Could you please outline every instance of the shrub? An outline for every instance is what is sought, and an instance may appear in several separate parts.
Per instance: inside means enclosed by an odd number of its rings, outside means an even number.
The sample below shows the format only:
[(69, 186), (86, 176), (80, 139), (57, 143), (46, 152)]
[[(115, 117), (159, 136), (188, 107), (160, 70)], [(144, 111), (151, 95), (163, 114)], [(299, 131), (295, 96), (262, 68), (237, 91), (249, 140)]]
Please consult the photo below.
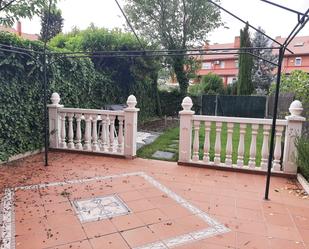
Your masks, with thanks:
[(309, 181), (309, 138), (307, 137), (308, 138), (301, 137), (296, 141), (297, 155), (297, 163), (299, 170), (305, 178)]
[(200, 83), (189, 87), (189, 93), (193, 95), (213, 94), (215, 95), (218, 94), (224, 94), (225, 92), (224, 84), (222, 78), (219, 76), (215, 74), (210, 73), (204, 76), (203, 76)]

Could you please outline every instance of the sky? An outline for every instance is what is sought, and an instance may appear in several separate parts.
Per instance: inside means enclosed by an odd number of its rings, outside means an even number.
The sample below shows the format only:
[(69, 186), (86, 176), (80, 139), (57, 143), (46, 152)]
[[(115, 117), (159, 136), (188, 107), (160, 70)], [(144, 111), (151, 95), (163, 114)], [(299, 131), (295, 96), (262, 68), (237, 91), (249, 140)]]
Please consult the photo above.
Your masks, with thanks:
[[(79, 0), (60, 0), (58, 6), (62, 11), (62, 15), (64, 19), (64, 32), (68, 32), (75, 26), (81, 29), (88, 27), (90, 23), (94, 23), (96, 26), (110, 28), (121, 27), (125, 24), (125, 20), (114, 0), (89, 0), (85, 1)], [(260, 26), (265, 30), (267, 34), (274, 38), (278, 36), (286, 37), (296, 24), (297, 20), (297, 15), (286, 11), (265, 3), (259, 0), (221, 0), (222, 6), (251, 24), (256, 27)], [(235, 36), (239, 35), (239, 30), (245, 25), (225, 13), (222, 13), (222, 19), (228, 28), (219, 28), (210, 33), (208, 38), (211, 44), (216, 43), (226, 43), (233, 42)], [(274, 2), (299, 11), (304, 12), (309, 8), (309, 0), (271, 0)], [(33, 20), (22, 20), (23, 32), (30, 33), (34, 33), (38, 34), (40, 31), (40, 18), (34, 18)], [(306, 27), (301, 31), (299, 35), (309, 35), (309, 22)], [(119, 0), (122, 6), (125, 0)], [(251, 32), (254, 33), (253, 29)]]

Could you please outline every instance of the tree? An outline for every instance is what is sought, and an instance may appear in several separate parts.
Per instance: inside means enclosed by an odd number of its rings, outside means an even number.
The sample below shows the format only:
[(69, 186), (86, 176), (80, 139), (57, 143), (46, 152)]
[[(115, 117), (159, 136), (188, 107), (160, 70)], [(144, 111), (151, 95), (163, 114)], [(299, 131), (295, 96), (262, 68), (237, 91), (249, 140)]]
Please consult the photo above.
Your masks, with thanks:
[(218, 94), (225, 94), (225, 89), (223, 81), (221, 77), (215, 74), (211, 73), (207, 74), (208, 75), (203, 76), (200, 83), (189, 87), (189, 90), (190, 94), (197, 96), (199, 96), (205, 94), (215, 95)]
[(49, 10), (45, 8), (41, 16), (41, 26), (40, 39), (43, 41), (48, 41), (54, 37), (58, 34), (62, 32), (64, 18), (63, 20), (62, 15), (60, 8), (59, 10), (54, 4), (48, 14)]
[[(205, 42), (209, 32), (222, 24), (219, 9), (212, 4), (204, 0), (126, 0), (124, 9), (131, 22), (138, 33), (144, 36), (151, 41), (159, 44), (164, 48), (169, 50), (178, 49), (186, 49), (200, 42)], [(176, 75), (182, 95), (186, 95), (189, 82), (189, 73), (186, 67), (188, 61), (185, 55), (180, 55), (176, 57), (172, 57), (172, 66)]]
[[(47, 8), (48, 4), (48, 0), (0, 0), (0, 25), (11, 26), (17, 21), (21, 18), (29, 18), (31, 19), (34, 15), (38, 15), (40, 14), (42, 9)], [(53, 4), (57, 2), (57, 0), (52, 0)]]
[[(274, 78), (273, 71), (275, 66), (269, 63), (258, 58), (254, 58), (253, 62), (252, 77), (253, 86), (258, 93), (268, 94), (270, 85)], [(256, 32), (252, 41), (252, 46), (255, 48), (260, 48), (262, 49), (257, 49), (252, 52), (258, 56), (266, 59), (270, 61), (275, 62), (276, 60), (276, 56), (272, 54), (272, 49), (263, 49), (263, 47), (271, 47), (271, 42), (269, 39), (259, 32)], [(266, 33), (261, 27), (258, 28), (261, 32)]]
[[(253, 59), (251, 55), (246, 53), (243, 53), (239, 55), (239, 73), (238, 77), (237, 94), (240, 95), (251, 95), (254, 89), (253, 87), (252, 80), (252, 75)], [(240, 31), (240, 48), (248, 48), (252, 47), (250, 37), (249, 28), (248, 24), (246, 24), (245, 28), (241, 30)], [(245, 49), (241, 51), (244, 52), (252, 52), (251, 49)]]

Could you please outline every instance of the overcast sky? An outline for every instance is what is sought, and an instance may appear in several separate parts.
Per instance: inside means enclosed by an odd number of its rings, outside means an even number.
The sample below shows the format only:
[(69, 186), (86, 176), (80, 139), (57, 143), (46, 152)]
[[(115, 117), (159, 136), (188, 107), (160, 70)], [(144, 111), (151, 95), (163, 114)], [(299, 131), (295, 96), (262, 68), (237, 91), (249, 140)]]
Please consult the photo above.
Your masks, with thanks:
[[(79, 0), (61, 0), (58, 5), (62, 12), (64, 20), (64, 32), (69, 32), (74, 25), (82, 29), (87, 27), (92, 22), (97, 26), (111, 28), (118, 27), (122, 27), (125, 21), (114, 0), (89, 0), (85, 1)], [(295, 25), (297, 20), (297, 15), (267, 4), (259, 0), (221, 0), (221, 5), (225, 8), (241, 17), (242, 19), (247, 20), (254, 26), (260, 26), (265, 30), (267, 34), (273, 37), (279, 36), (286, 37)], [(224, 43), (233, 42), (235, 36), (239, 35), (239, 31), (244, 25), (227, 14), (222, 13), (222, 19), (230, 29), (219, 28), (209, 35), (209, 40), (213, 43)], [(309, 8), (309, 0), (274, 0), (272, 1), (303, 12)], [(40, 21), (38, 17), (31, 20), (23, 20), (23, 31), (29, 33), (40, 33)], [(309, 35), (309, 22), (307, 25), (299, 35)], [(124, 0), (118, 1), (122, 4)]]

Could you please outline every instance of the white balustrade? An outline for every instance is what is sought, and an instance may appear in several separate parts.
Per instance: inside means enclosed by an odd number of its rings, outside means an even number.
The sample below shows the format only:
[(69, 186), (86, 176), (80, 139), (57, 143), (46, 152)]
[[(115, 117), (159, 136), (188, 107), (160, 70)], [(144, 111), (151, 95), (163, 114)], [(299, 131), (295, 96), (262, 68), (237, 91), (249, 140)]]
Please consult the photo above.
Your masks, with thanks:
[[(270, 132), (273, 120), (269, 119), (245, 118), (213, 116), (196, 115), (191, 111), (192, 105), (192, 101), (188, 96), (182, 102), (183, 110), (180, 114), (179, 163), (192, 163), (212, 166), (213, 165), (227, 167), (237, 167), (241, 169), (251, 170), (266, 171), (268, 163), (269, 153)], [(301, 117), (302, 107), (300, 101), (294, 101), (291, 105), (290, 109), (291, 115), (284, 120), (277, 120), (276, 124), (275, 143), (272, 166), (274, 171), (278, 172), (297, 173), (297, 168), (295, 162), (295, 138), (301, 134), (302, 123), (305, 119)], [(204, 126), (205, 137), (203, 143), (203, 159), (199, 159), (199, 151), (200, 145), (199, 136), (200, 128)], [(234, 132), (239, 132), (239, 139), (237, 147), (233, 148), (233, 137)], [(224, 129), (227, 133), (226, 147), (222, 146), (221, 137)], [(215, 146), (211, 148), (210, 140), (211, 134), (215, 135)], [(225, 149), (226, 158), (224, 164), (221, 161), (222, 149)], [(233, 164), (233, 151), (237, 151), (236, 164)], [(284, 151), (282, 151), (282, 137), (285, 136)], [(211, 161), (210, 151), (214, 151), (214, 160)], [(256, 142), (262, 140), (263, 142), (261, 149)], [(244, 159), (249, 153), (249, 161)], [(257, 160), (257, 155), (261, 155), (261, 160)], [(212, 130), (212, 123), (216, 124)], [(194, 150), (191, 155), (191, 148)], [(260, 165), (256, 161), (261, 161)], [(248, 137), (251, 142), (247, 141)], [(247, 147), (249, 151), (246, 151)]]
[[(50, 148), (83, 151), (118, 155), (122, 155), (128, 158), (134, 158), (136, 153), (137, 114), (139, 110), (136, 106), (136, 99), (132, 94), (128, 99), (127, 104), (129, 106), (122, 111), (113, 111), (93, 109), (63, 108), (63, 105), (59, 105), (60, 99), (59, 94), (55, 93), (51, 97), (52, 104), (48, 105), (50, 122)], [(119, 125), (115, 126), (118, 120)]]

